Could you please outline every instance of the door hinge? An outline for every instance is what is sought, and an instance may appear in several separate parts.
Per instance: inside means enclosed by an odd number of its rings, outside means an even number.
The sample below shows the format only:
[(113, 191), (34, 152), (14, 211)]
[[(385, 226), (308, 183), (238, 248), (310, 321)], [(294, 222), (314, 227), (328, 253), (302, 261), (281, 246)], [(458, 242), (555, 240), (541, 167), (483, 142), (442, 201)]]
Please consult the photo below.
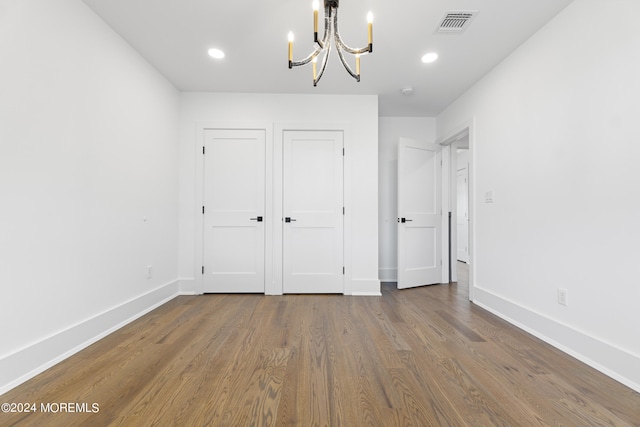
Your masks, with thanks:
[(344, 206), (343, 208), (343, 215), (347, 214), (346, 213), (346, 210)]
[(345, 272), (345, 268), (344, 265), (342, 271), (344, 272), (342, 273), (344, 276)]
[(202, 153), (204, 156), (205, 152), (205, 146), (203, 146), (202, 149)]
[(345, 148), (343, 148), (342, 153), (344, 157), (345, 155)]
[(202, 206), (202, 214), (206, 213), (205, 212), (205, 208), (206, 207)]
[(202, 274), (204, 274), (204, 267), (203, 265), (201, 270)]

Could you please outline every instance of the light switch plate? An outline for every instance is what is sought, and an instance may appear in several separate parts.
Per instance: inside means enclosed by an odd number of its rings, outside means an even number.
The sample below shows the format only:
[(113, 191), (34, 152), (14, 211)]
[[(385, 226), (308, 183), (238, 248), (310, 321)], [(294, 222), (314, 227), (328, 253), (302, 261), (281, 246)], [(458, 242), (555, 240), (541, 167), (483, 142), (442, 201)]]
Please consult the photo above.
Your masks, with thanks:
[(494, 194), (493, 190), (491, 190), (486, 192), (485, 193), (485, 203), (493, 203), (494, 201)]

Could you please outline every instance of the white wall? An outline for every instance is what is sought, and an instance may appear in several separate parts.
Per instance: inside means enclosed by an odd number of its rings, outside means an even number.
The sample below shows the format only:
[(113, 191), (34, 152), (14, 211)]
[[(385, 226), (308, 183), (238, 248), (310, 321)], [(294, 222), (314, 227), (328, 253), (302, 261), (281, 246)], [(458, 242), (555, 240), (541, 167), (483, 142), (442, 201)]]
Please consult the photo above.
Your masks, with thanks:
[(379, 234), (380, 238), (379, 269), (379, 276), (382, 281), (397, 281), (397, 167), (398, 141), (400, 137), (412, 138), (421, 141), (434, 142), (436, 135), (436, 118), (400, 117), (379, 117), (379, 144), (378, 148), (379, 162), (378, 172), (379, 192)]
[(196, 190), (196, 179), (202, 179), (196, 172), (196, 161), (200, 161), (202, 141), (198, 141), (198, 133), (204, 123), (231, 123), (240, 127), (258, 122), (275, 128), (284, 123), (295, 123), (305, 126), (327, 123), (344, 123), (349, 129), (349, 140), (345, 142), (347, 152), (345, 169), (349, 175), (345, 177), (345, 198), (350, 201), (350, 235), (351, 249), (346, 254), (348, 283), (345, 288), (356, 294), (371, 294), (380, 292), (378, 277), (378, 193), (377, 185), (378, 161), (378, 123), (377, 96), (299, 95), (183, 93), (181, 97), (180, 149), (180, 265), (181, 289), (185, 292), (201, 293), (197, 278), (201, 273), (202, 259), (198, 259), (196, 245), (197, 221), (201, 221)]
[[(0, 2), (0, 252), (0, 323), (3, 327), (0, 343), (0, 394), (86, 344), (122, 322), (177, 293), (177, 180), (177, 91), (79, 0), (7, 0)], [(147, 265), (152, 265), (152, 279), (147, 279)]]
[[(632, 387), (640, 391), (640, 309), (640, 289), (634, 268), (639, 257), (640, 217), (638, 119), (640, 111), (640, 29), (635, 21), (640, 12), (640, 3), (635, 0), (580, 0), (573, 3), (438, 117), (438, 132), (441, 139), (462, 123), (475, 117), (475, 133), (471, 141), (474, 165), (475, 269), (476, 302), (520, 325)], [(568, 307), (557, 304), (557, 288), (568, 289)], [(483, 203), (485, 191), (494, 190), (494, 204)]]

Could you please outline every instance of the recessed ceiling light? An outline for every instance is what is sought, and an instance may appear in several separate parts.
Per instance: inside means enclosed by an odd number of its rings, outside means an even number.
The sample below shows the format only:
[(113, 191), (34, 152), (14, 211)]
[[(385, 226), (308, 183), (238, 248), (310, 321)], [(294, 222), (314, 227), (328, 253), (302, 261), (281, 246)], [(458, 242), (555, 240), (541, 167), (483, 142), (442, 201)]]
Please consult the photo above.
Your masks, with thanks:
[(220, 59), (224, 58), (225, 55), (223, 51), (219, 49), (215, 48), (212, 48), (208, 50), (209, 57), (210, 56), (216, 59)]
[(438, 56), (438, 54), (434, 52), (432, 52), (424, 55), (421, 59), (423, 63), (431, 63), (437, 60)]

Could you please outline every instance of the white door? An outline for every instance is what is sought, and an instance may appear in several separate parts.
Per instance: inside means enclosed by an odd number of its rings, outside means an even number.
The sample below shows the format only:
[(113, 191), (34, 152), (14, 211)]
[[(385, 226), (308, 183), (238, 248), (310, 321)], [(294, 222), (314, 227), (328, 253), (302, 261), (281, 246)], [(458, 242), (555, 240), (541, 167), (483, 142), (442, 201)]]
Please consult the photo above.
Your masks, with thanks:
[(285, 131), (283, 145), (283, 293), (344, 293), (343, 276), (343, 135), (342, 131)]
[(466, 167), (457, 170), (457, 225), (457, 259), (466, 263), (469, 261), (468, 239), (469, 231), (468, 189), (468, 168)]
[(226, 293), (245, 292), (256, 292), (263, 293), (265, 289), (265, 167), (265, 132), (261, 130), (207, 130), (205, 134), (204, 149), (204, 204), (203, 208), (204, 224), (204, 292), (222, 292)]
[(397, 285), (399, 289), (440, 283), (442, 266), (441, 253), (441, 166), (438, 145), (400, 137), (398, 159), (398, 281)]

